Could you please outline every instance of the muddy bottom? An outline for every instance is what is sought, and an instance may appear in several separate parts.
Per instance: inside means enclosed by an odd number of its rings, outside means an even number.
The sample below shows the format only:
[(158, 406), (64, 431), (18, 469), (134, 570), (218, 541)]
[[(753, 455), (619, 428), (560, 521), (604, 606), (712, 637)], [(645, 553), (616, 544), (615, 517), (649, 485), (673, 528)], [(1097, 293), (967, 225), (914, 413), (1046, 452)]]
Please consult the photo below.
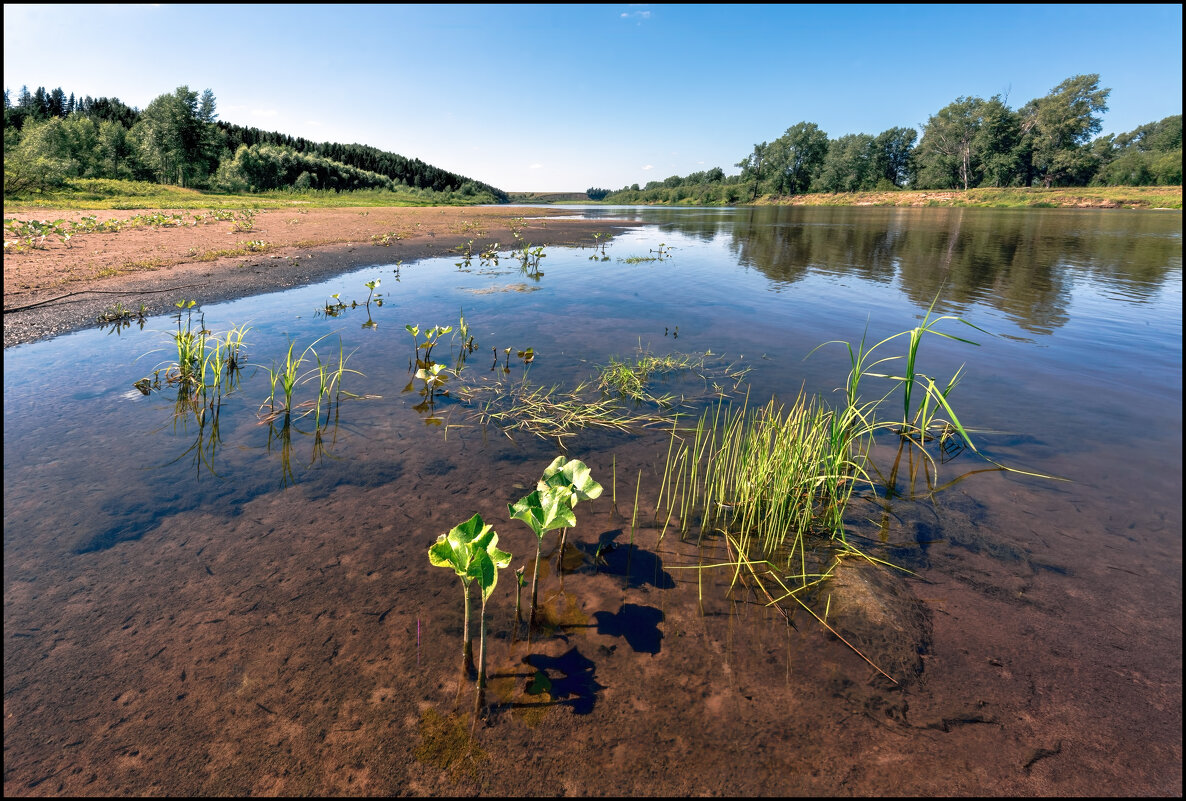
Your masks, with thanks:
[[(551, 451), (489, 441), (479, 474), (462, 476), (433, 457), (408, 455), (395, 499), (390, 486), (295, 487), (247, 501), (232, 516), (203, 511), (176, 513), (138, 539), (84, 549), (6, 530), (5, 609), (5, 795), (491, 794), (819, 795), (824, 794), (1171, 794), (1181, 789), (1180, 685), (1174, 685), (1173, 654), (1132, 654), (1131, 637), (1116, 624), (1124, 610), (1124, 582), (1098, 574), (1119, 593), (1115, 615), (1088, 621), (1074, 614), (1070, 568), (1049, 569), (1032, 547), (990, 552), (973, 540), (982, 504), (958, 492), (947, 502), (949, 542), (906, 548), (918, 577), (858, 573), (846, 578), (849, 597), (888, 599), (902, 631), (865, 645), (878, 660), (898, 653), (895, 685), (805, 613), (786, 618), (715, 567), (725, 556), (719, 543), (686, 541), (613, 508), (608, 496), (580, 506), (561, 583), (550, 534), (540, 577), (540, 626), (531, 636), (514, 622), (514, 572), (506, 571), (488, 608), (488, 708), (475, 720), (473, 683), (461, 675), (461, 592), (456, 578), (427, 563), (428, 532), (446, 531), (479, 508), (530, 578), (535, 535), (499, 514), (514, 481), (532, 481)], [(606, 451), (587, 458), (596, 476), (628, 471)], [(926, 511), (901, 509), (904, 530), (925, 531)], [(854, 614), (837, 593), (830, 619), (839, 631)], [(1117, 669), (1100, 655), (1124, 655), (1129, 669)], [(1123, 720), (1116, 710), (1144, 708), (1149, 714)], [(989, 479), (985, 491), (1020, 491)]]

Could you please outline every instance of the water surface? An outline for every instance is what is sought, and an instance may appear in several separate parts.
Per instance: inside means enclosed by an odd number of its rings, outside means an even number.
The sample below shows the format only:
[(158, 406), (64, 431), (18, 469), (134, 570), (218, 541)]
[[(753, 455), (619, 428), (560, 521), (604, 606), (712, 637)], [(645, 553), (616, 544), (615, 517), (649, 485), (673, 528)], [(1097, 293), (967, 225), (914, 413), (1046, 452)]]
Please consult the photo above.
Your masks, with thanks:
[[(603, 251), (551, 248), (531, 274), (504, 253), (498, 264), (442, 259), (366, 268), (317, 285), (202, 308), (209, 330), (247, 324), (249, 362), (266, 367), (315, 341), (322, 357), (350, 354), (344, 389), (365, 396), (296, 423), (283, 438), (260, 418), (268, 390), (264, 369), (249, 366), (212, 423), (180, 415), (166, 392), (144, 397), (132, 385), (169, 360), (168, 317), (115, 333), (93, 329), (4, 352), (5, 793), (517, 792), (526, 775), (575, 792), (1181, 793), (1182, 268), (1179, 212), (858, 208), (592, 208), (573, 213), (649, 223), (618, 234)], [(457, 326), (462, 311), (478, 345), (463, 374), (481, 381), (573, 387), (611, 359), (647, 353), (711, 353), (710, 365), (745, 370), (751, 401), (793, 400), (801, 389), (837, 402), (849, 366), (844, 348), (826, 341), (876, 341), (916, 325), (935, 300), (935, 313), (960, 316), (984, 332), (948, 321), (940, 329), (978, 345), (932, 337), (921, 346), (922, 369), (944, 382), (966, 364), (952, 401), (985, 457), (1030, 473), (974, 473), (931, 500), (912, 500), (905, 479), (890, 502), (857, 501), (850, 516), (853, 542), (918, 574), (907, 586), (925, 609), (930, 633), (921, 680), (887, 689), (857, 657), (804, 617), (790, 630), (769, 609), (728, 591), (728, 576), (681, 571), (704, 555), (630, 516), (634, 492), (653, 506), (668, 440), (662, 431), (581, 433), (566, 444), (616, 496), (579, 508), (578, 547), (615, 537), (638, 562), (577, 571), (550, 597), (560, 629), (530, 647), (509, 641), (513, 578), (492, 602), (493, 670), (503, 712), (479, 739), (501, 768), (479, 777), (425, 761), (426, 709), (452, 709), (460, 612), (455, 583), (423, 558), (434, 537), (478, 511), (495, 524), (517, 567), (533, 555), (535, 538), (505, 513), (559, 451), (555, 442), (477, 425), (455, 397), (422, 411), (408, 370), (414, 347), (404, 324)], [(541, 713), (522, 700), (534, 669), (569, 683)], [(687, 396), (690, 415), (708, 405), (706, 381), (686, 376), (657, 386)], [(989, 465), (967, 452), (941, 468), (944, 481)], [(376, 277), (383, 301), (324, 315), (331, 295), (363, 305)], [(435, 356), (460, 353), (446, 335)], [(524, 760), (549, 744), (556, 758)]]

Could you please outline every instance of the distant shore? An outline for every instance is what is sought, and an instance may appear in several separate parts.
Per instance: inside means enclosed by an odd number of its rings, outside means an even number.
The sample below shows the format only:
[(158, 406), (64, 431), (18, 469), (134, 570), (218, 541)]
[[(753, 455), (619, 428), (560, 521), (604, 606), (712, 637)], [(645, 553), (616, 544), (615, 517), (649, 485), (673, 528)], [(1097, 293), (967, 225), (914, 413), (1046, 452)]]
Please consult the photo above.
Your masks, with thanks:
[[(1146, 187), (986, 188), (963, 190), (900, 190), (845, 193), (817, 193), (789, 196), (761, 196), (754, 200), (736, 205), (857, 206), (1036, 208), (1078, 208), (1163, 209), (1182, 210), (1182, 186), (1177, 186)], [(618, 205), (622, 202), (609, 199), (602, 201), (578, 200), (575, 193), (510, 193), (512, 202), (564, 205), (575, 204)], [(644, 196), (630, 204), (670, 206), (697, 205), (692, 197), (676, 203), (661, 200), (647, 201)]]

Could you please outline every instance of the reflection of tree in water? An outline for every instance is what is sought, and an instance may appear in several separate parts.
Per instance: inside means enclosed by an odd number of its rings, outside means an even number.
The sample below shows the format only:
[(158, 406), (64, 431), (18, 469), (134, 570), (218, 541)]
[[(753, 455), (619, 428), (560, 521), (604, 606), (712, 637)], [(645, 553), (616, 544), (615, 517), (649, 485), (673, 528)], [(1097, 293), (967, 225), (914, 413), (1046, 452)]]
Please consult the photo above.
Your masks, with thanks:
[[(1023, 329), (1043, 334), (1065, 325), (1073, 280), (1079, 270), (1116, 287), (1119, 293), (1138, 303), (1155, 295), (1170, 273), (1181, 269), (1180, 230), (1159, 213), (1041, 209), (1029, 210), (942, 208), (751, 207), (734, 211), (731, 248), (742, 265), (755, 268), (778, 284), (791, 284), (810, 274), (852, 275), (877, 282), (900, 281), (904, 292), (921, 307), (927, 307), (942, 287), (947, 310), (959, 314), (968, 304), (981, 303), (1000, 310)], [(721, 230), (721, 224), (709, 217), (672, 215), (661, 222), (665, 229), (701, 236)]]

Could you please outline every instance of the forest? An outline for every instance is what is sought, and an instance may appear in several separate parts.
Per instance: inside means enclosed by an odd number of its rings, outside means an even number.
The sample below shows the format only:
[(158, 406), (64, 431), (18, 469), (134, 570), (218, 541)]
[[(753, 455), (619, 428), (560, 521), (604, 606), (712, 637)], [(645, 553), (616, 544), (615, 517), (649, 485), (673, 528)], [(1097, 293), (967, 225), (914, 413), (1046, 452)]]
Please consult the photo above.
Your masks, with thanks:
[[(849, 134), (833, 139), (814, 122), (798, 122), (772, 141), (763, 141), (735, 165), (739, 172), (728, 176), (721, 167), (612, 190), (590, 186), (587, 199), (612, 203), (734, 204), (802, 194), (917, 189), (964, 190), (983, 187), (1178, 186), (1182, 184), (1182, 115), (1173, 115), (1123, 134), (1098, 136), (1111, 90), (1100, 86), (1099, 74), (1069, 77), (1044, 96), (1013, 109), (1005, 97), (959, 97), (932, 115), (920, 129), (894, 126), (878, 134)], [(66, 95), (62, 89), (22, 88), (15, 100), (4, 93), (4, 197), (62, 188), (70, 179), (90, 178), (136, 180), (229, 193), (391, 190), (425, 203), (505, 203), (511, 199), (506, 191), (404, 156), (363, 145), (320, 142), (219, 120), (212, 90), (199, 93), (183, 85), (139, 110), (115, 98)]]
[(156, 98), (143, 110), (127, 106), (117, 98), (77, 98), (59, 88), (51, 90), (22, 88), (14, 102), (7, 88), (4, 95), (4, 195), (8, 196), (60, 187), (70, 178), (99, 178), (147, 181), (220, 192), (393, 190), (412, 190), (431, 202), (445, 198), (467, 202), (507, 202), (507, 193), (492, 186), (401, 155), (358, 144), (317, 143), (297, 137), (219, 121), (214, 94), (208, 89), (200, 93), (183, 86)]
[(933, 115), (923, 124), (921, 139), (914, 127), (894, 127), (877, 134), (850, 134), (831, 139), (817, 124), (804, 121), (791, 126), (779, 138), (758, 144), (736, 165), (740, 172), (727, 177), (721, 167), (613, 191), (590, 187), (589, 198), (614, 203), (654, 203), (727, 204), (751, 202), (761, 197), (905, 189), (969, 189), (983, 187), (1160, 186), (1182, 185), (1182, 115), (1171, 116), (1124, 134), (1098, 137), (1111, 89), (1101, 88), (1099, 74), (1069, 77), (1048, 94), (1012, 110), (1005, 97), (959, 97)]

